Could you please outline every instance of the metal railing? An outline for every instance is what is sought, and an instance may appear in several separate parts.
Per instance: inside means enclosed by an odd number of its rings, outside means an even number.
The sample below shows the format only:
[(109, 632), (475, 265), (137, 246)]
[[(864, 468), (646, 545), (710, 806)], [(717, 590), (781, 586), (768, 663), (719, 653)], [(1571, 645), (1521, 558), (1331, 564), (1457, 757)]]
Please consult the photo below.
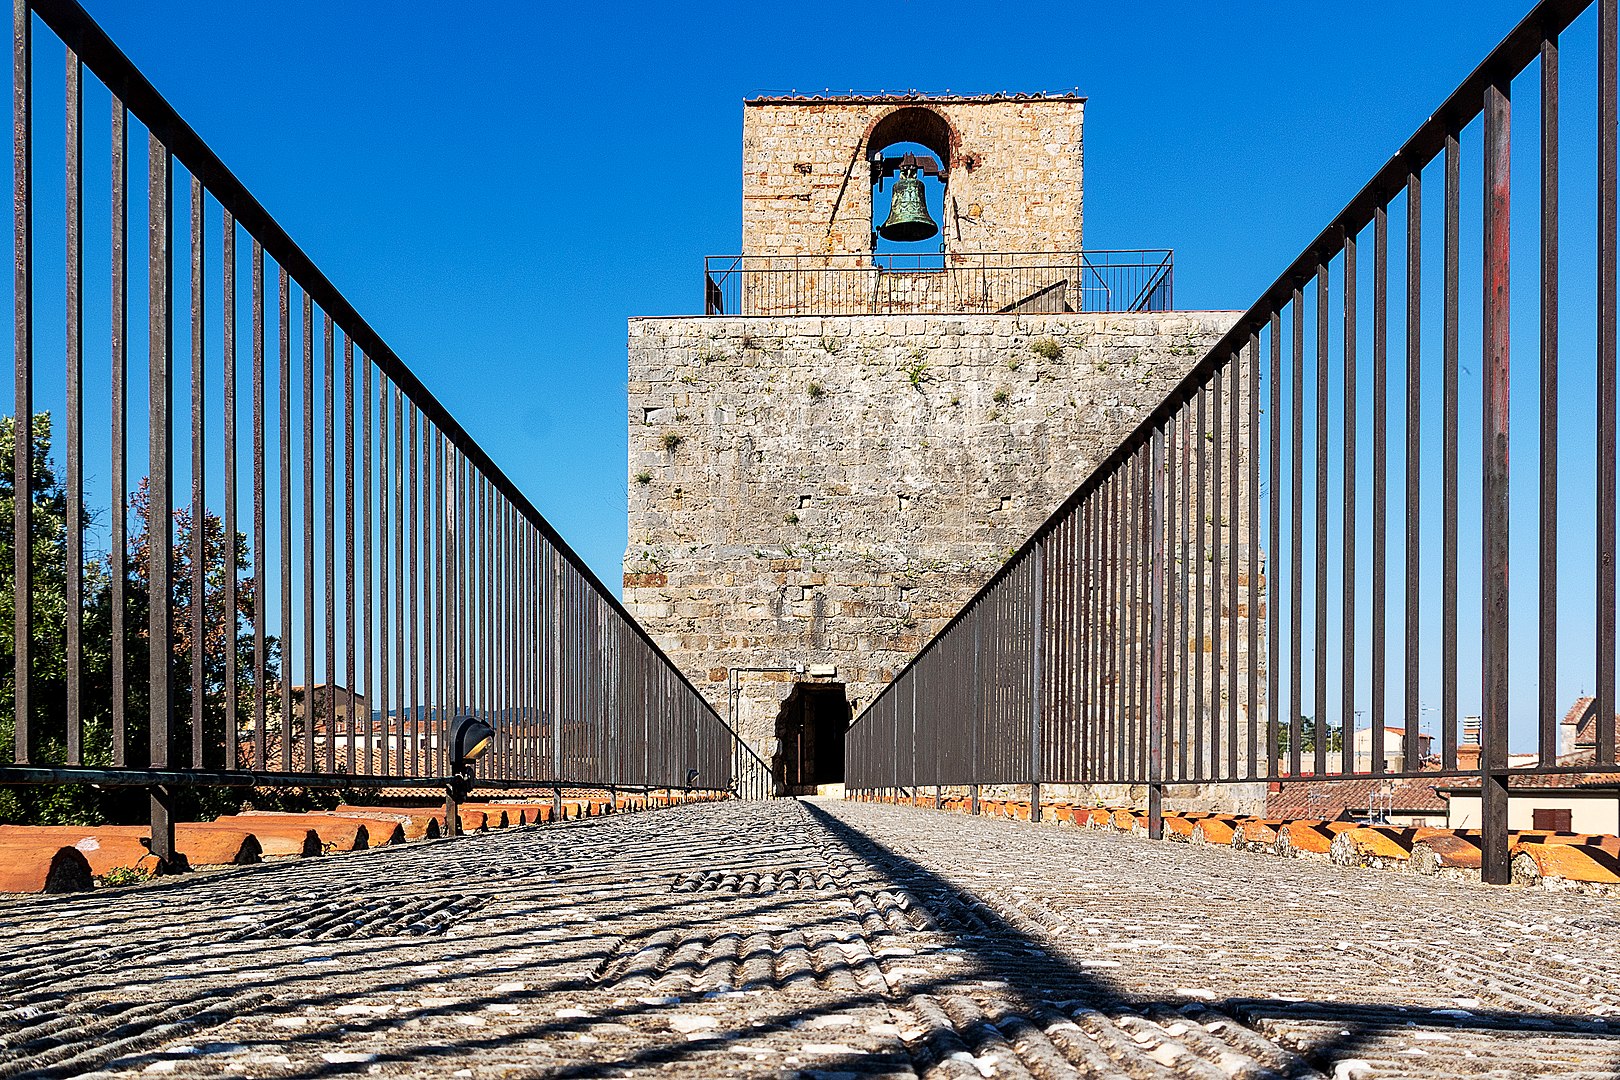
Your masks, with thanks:
[[(1483, 788), (1484, 879), (1509, 879), (1509, 786), (1544, 775), (1615, 772), (1616, 535), (1616, 0), (1598, 0), (1596, 18), (1572, 29), (1590, 0), (1542, 0), (1193, 369), (869, 706), (849, 732), (850, 788), (1018, 784), (1062, 783), (1143, 785), (1155, 835), (1166, 784), (1224, 785), (1371, 775), (1454, 779)], [(1565, 159), (1592, 163), (1596, 207), (1561, 213), (1560, 120), (1560, 36), (1597, 24), (1592, 96), (1581, 103), (1597, 123)], [(1535, 283), (1510, 300), (1510, 100), (1516, 76), (1533, 102), (1538, 168), (1527, 187)], [(1589, 754), (1559, 757), (1560, 612), (1583, 632), (1575, 647), (1590, 658), (1595, 742)], [(1509, 679), (1533, 684), (1537, 765), (1509, 770)], [(1479, 769), (1459, 768), (1459, 712), (1480, 713)], [(1425, 694), (1438, 690), (1439, 753), (1424, 761)], [(1532, 462), (1507, 465), (1509, 413), (1530, 422), (1516, 449)], [(1560, 520), (1591, 525), (1577, 531), (1580, 564), (1561, 554)], [(1509, 337), (1510, 312), (1530, 313), (1535, 330)], [(1509, 395), (1510, 339), (1525, 377)], [(1424, 182), (1440, 187), (1439, 213), (1423, 210)], [(1422, 229), (1436, 216), (1442, 242), (1425, 248)], [(1400, 746), (1400, 770), (1386, 769), (1386, 747)], [(1509, 617), (1529, 619), (1533, 630), (1512, 636)], [(1465, 200), (1464, 170), (1483, 181)]]
[[(0, 785), (87, 783), (152, 787), (154, 852), (172, 855), (171, 788), (188, 785), (445, 788), (452, 771), (447, 727), (463, 714), (489, 718), (497, 736), (477, 768), (479, 785), (729, 788), (737, 745), (730, 729), (568, 545), (74, 0), (17, 0), (14, 6), (15, 411), (11, 421), (9, 565), (0, 592), (13, 606), (14, 659), (0, 688), (0, 723), (11, 726), (12, 756), (0, 762)], [(86, 146), (86, 106), (110, 118), (110, 144)], [(43, 186), (33, 164), (42, 155), (66, 166)], [(36, 69), (66, 74), (59, 93), (35, 82)], [(64, 435), (59, 476), (48, 439)], [(91, 527), (107, 553), (92, 557)], [(129, 272), (144, 245), (144, 273)]]
[(705, 257), (704, 312), (708, 315), (817, 315), (1112, 312), (1167, 311), (1173, 306), (1173, 253), (1167, 249), (1039, 253), (938, 252), (930, 254), (820, 255), (738, 255)]

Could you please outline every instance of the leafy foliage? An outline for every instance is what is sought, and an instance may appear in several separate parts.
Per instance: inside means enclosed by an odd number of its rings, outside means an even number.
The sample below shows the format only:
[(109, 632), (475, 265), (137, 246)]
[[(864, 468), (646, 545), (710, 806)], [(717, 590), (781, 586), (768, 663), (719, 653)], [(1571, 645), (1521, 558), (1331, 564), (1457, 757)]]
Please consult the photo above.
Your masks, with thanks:
[[(144, 478), (130, 498), (130, 530), (122, 569), (110, 552), (88, 557), (82, 566), (81, 649), (78, 677), (82, 739), (80, 764), (107, 767), (115, 765), (113, 706), (114, 579), (121, 571), (125, 577), (123, 682), (126, 691), (123, 764), (139, 769), (152, 763), (149, 718), (149, 570), (152, 541), (150, 485)], [(42, 413), (33, 418), (31, 687), (30, 761), (43, 765), (67, 764), (67, 694), (70, 677), (66, 629), (69, 621), (67, 491), (51, 459), (52, 417)], [(251, 554), (244, 534), (234, 536), (238, 601), (233, 617), (225, 615), (228, 547), (223, 523), (209, 511), (201, 521), (203, 605), (201, 733), (205, 766), (224, 765), (226, 694), (235, 693), (242, 730), (247, 731), (253, 714), (253, 637), (257, 610)], [(171, 661), (172, 717), (170, 764), (180, 766), (191, 762), (194, 645), (193, 516), (188, 506), (172, 515)], [(148, 811), (147, 795), (139, 789), (62, 785), (0, 787), (0, 822), (41, 824), (141, 822)], [(14, 571), (12, 517), (16, 494), (13, 452), (17, 428), (12, 418), (0, 417), (0, 544), (0, 653), (14, 657)], [(241, 791), (181, 789), (176, 810), (186, 817), (210, 817), (241, 802)], [(16, 745), (14, 664), (0, 667), (0, 746)], [(280, 712), (280, 641), (267, 638), (266, 689), (271, 715)], [(235, 648), (238, 673), (235, 688), (227, 688), (226, 652)]]

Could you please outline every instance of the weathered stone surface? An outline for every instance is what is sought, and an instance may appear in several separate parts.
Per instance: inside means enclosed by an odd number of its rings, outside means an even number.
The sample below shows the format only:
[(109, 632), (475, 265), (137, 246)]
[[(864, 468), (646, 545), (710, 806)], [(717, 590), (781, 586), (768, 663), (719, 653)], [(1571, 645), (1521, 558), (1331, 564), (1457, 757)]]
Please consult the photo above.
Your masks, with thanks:
[[(636, 319), (629, 326), (629, 543), (624, 564), (625, 603), (723, 713), (728, 668), (829, 665), (858, 710), (887, 682), (1196, 362), (1235, 318), (1230, 313), (1181, 312), (1150, 314)], [(775, 715), (797, 680), (775, 673), (742, 680), (738, 712), (744, 737), (769, 759)]]
[(871, 805), (785, 802), (711, 804), (188, 878), (95, 896), (0, 899), (0, 995), (6, 1000), (4, 1069), (11, 1074), (188, 1077), (358, 1075), (429, 1077), (559, 1076), (1218, 1077), (1612, 1077), (1620, 1057), (1620, 964), (1614, 952), (1612, 899), (1539, 889), (1504, 889), (1143, 840), (1116, 833)]
[[(1067, 95), (1043, 99), (988, 97), (880, 98), (807, 101), (800, 99), (767, 98), (746, 102), (743, 113), (743, 250), (750, 255), (832, 254), (870, 250), (874, 195), (868, 161), (887, 144), (886, 131), (927, 146), (950, 171), (941, 230), (947, 250), (982, 252), (1078, 251), (1082, 248), (1083, 98)], [(915, 123), (877, 125), (908, 110)]]

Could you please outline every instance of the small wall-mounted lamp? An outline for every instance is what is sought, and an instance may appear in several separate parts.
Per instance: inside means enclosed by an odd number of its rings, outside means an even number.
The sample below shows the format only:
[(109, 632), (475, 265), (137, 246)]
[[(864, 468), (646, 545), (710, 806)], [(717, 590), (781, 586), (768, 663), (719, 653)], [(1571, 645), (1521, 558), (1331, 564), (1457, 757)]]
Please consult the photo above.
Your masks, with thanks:
[(470, 773), (469, 765), (488, 750), (494, 735), (494, 729), (487, 723), (473, 715), (464, 715), (456, 720), (453, 730), (451, 748), (451, 770), (457, 774)]
[(459, 803), (471, 792), (473, 775), (472, 763), (489, 749), (495, 732), (490, 724), (472, 715), (463, 715), (453, 723), (450, 747), (451, 753), (450, 768), (451, 774), (447, 783), (445, 813), (445, 830), (448, 835), (458, 835), (460, 831)]

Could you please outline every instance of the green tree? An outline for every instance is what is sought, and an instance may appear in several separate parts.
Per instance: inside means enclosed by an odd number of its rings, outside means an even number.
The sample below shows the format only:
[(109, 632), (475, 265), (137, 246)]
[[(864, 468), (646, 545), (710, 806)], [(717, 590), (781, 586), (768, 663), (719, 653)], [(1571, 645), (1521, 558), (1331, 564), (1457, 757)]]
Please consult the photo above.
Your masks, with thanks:
[[(1315, 753), (1317, 743), (1317, 723), (1311, 716), (1300, 715), (1301, 753)], [(1342, 727), (1328, 723), (1327, 728), (1327, 742), (1326, 749), (1331, 753), (1342, 752)], [(1278, 741), (1278, 755), (1289, 753), (1291, 742), (1291, 727), (1284, 724), (1279, 726)]]
[[(38, 764), (66, 764), (68, 662), (65, 636), (68, 619), (66, 489), (51, 459), (51, 417), (41, 413), (34, 418), (32, 554), (33, 575), (31, 757)], [(250, 553), (244, 534), (235, 535), (238, 577), (235, 619), (226, 615), (227, 554), (225, 529), (217, 516), (207, 511), (202, 522), (204, 589), (203, 745), (205, 766), (217, 769), (225, 764), (226, 650), (236, 648), (238, 716), (244, 728), (253, 714), (253, 635), (257, 610)], [(143, 478), (130, 500), (131, 525), (126, 554), (125, 621), (125, 764), (138, 768), (149, 763), (149, 556), (152, 542), (149, 484)], [(114, 566), (108, 554), (84, 561), (80, 683), (82, 732), (81, 764), (106, 767), (113, 764), (111, 641)], [(171, 764), (184, 767), (192, 756), (193, 581), (192, 568), (193, 515), (188, 507), (173, 513), (171, 617), (173, 710)], [(0, 786), (0, 822), (50, 823), (142, 822), (148, 810), (144, 793), (136, 789), (93, 788), (86, 785)], [(5, 657), (14, 656), (13, 533), (15, 423), (0, 416), (0, 641)], [(185, 816), (210, 816), (241, 801), (242, 791), (183, 789), (177, 809)], [(8, 755), (15, 738), (15, 692), (13, 664), (0, 669), (0, 754)], [(280, 642), (269, 637), (265, 689), (274, 713), (280, 711)]]

